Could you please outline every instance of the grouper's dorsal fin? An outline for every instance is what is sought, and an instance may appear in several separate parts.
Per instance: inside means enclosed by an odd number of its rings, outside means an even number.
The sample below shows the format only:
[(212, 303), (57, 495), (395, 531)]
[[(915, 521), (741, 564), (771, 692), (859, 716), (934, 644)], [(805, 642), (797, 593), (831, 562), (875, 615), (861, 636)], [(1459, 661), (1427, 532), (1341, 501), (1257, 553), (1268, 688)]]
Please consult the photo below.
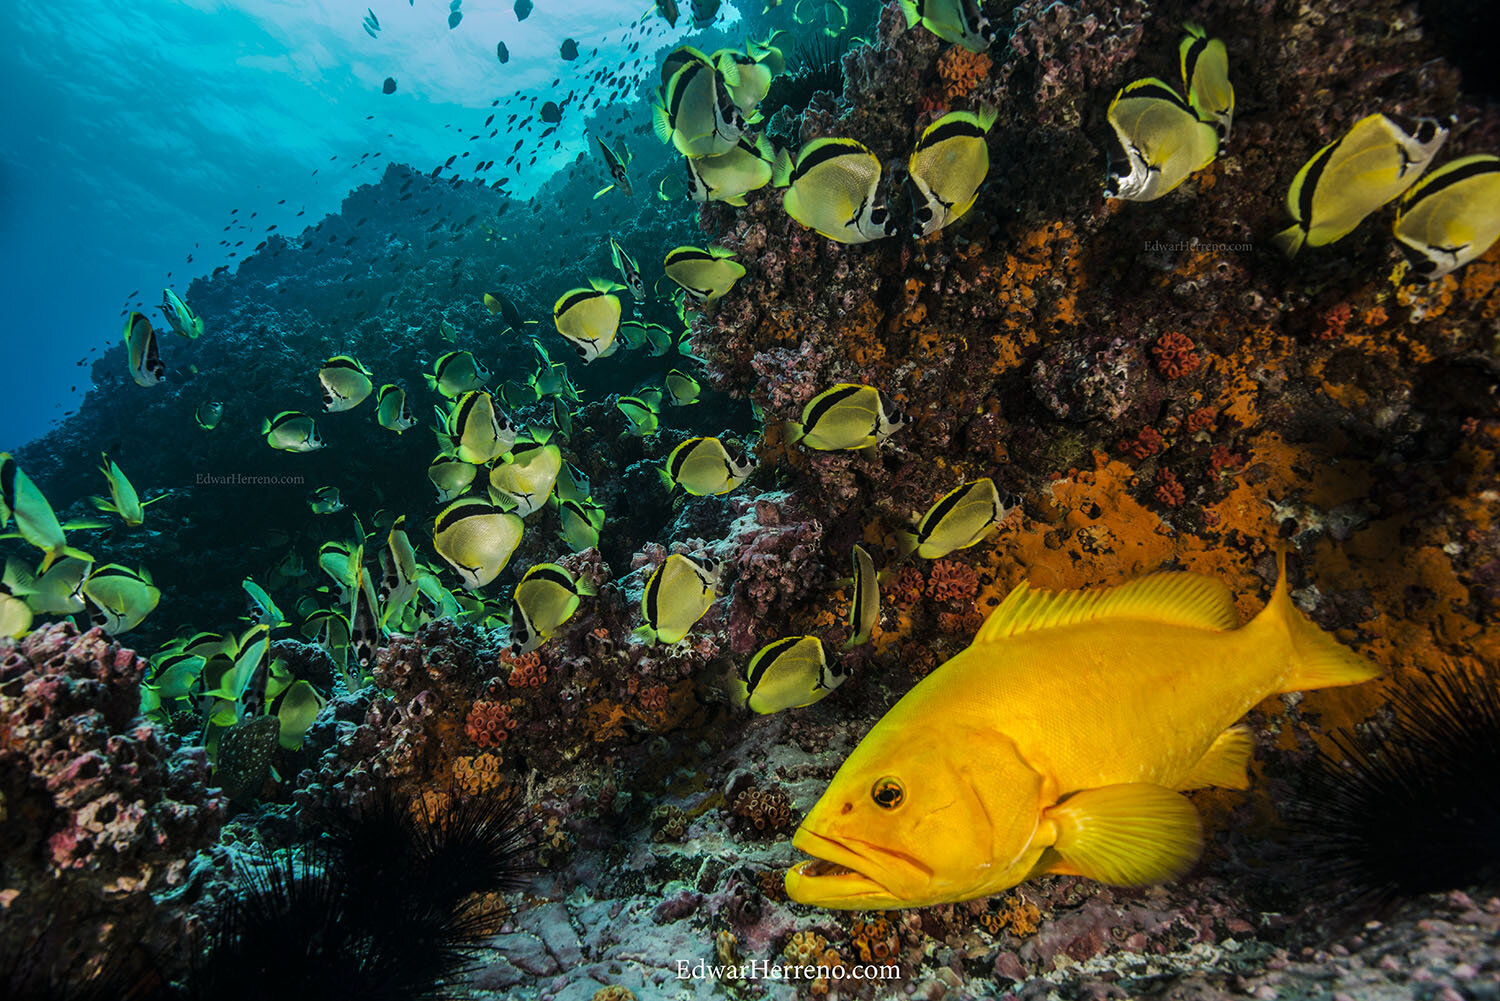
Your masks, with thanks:
[(1021, 633), (1107, 619), (1130, 619), (1219, 631), (1237, 629), (1239, 622), (1233, 598), (1227, 587), (1215, 578), (1184, 572), (1169, 572), (1150, 575), (1113, 588), (1055, 592), (1032, 589), (1024, 582), (1016, 586), (987, 619), (974, 640), (975, 644), (989, 643)]

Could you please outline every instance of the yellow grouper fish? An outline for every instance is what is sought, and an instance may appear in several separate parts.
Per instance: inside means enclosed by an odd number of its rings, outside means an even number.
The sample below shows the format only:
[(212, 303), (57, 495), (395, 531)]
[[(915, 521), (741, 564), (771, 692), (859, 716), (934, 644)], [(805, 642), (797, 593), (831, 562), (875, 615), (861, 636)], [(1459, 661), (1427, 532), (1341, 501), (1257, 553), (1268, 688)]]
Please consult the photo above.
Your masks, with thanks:
[(793, 838), (794, 847), (814, 857), (786, 873), (786, 892), (796, 902), (832, 908), (875, 909), (932, 905), (988, 896), (1045, 873), (1074, 874), (1117, 885), (1141, 885), (1179, 877), (1197, 860), (1202, 846), (1200, 818), (1181, 790), (1210, 786), (1246, 788), (1252, 738), (1235, 721), (1270, 694), (1364, 682), (1380, 671), (1312, 624), (1291, 602), (1283, 564), (1274, 593), (1261, 613), (1241, 628), (1228, 587), (1211, 578), (1187, 573), (1153, 574), (1113, 589), (1051, 593), (1019, 584), (989, 617), (970, 646), (916, 685), (875, 725), (838, 771)]

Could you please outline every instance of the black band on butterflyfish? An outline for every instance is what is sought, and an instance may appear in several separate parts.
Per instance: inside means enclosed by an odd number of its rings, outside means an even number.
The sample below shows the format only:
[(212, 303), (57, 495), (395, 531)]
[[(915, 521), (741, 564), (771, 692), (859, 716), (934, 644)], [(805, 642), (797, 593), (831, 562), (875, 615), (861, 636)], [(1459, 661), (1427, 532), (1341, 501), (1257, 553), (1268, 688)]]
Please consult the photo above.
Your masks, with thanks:
[(1408, 204), (1408, 210), (1426, 198), (1459, 182), (1488, 173), (1500, 173), (1500, 160), (1486, 159), (1467, 164), (1440, 176), (1429, 176), (1426, 184), (1415, 191)]
[(1183, 58), (1184, 79), (1187, 86), (1191, 89), (1197, 61), (1210, 42), (1206, 35), (1196, 36)]
[(804, 421), (804, 427), (805, 431), (811, 431), (827, 413), (834, 406), (866, 388), (858, 385), (852, 385), (847, 388), (827, 391), (824, 396), (815, 403)]
[(767, 669), (785, 652), (793, 646), (802, 641), (803, 637), (795, 636), (782, 639), (777, 641), (757, 655), (748, 666), (744, 679), (751, 690), (757, 688)]
[(1299, 194), (1298, 204), (1299, 212), (1299, 224), (1305, 232), (1311, 229), (1313, 200), (1318, 181), (1342, 141), (1342, 139), (1327, 146), (1308, 166)]
[(669, 472), (674, 480), (679, 479), (681, 469), (691, 454), (699, 447), (706, 443), (707, 438), (696, 438), (691, 440), (678, 448), (671, 461)]
[(499, 509), (484, 501), (475, 500), (460, 507), (449, 509), (440, 515), (434, 529), (434, 535), (441, 533), (470, 517), (490, 515), (501, 513)]
[(962, 137), (969, 137), (983, 139), (985, 133), (976, 123), (962, 119), (958, 119), (945, 123), (925, 137), (918, 144), (918, 151), (928, 149), (948, 139)]
[(0, 497), (3, 501), (7, 509), (14, 513), (16, 506), (16, 493), (15, 480), (19, 467), (13, 458), (6, 456), (0, 464)]
[[(692, 81), (693, 75), (707, 68), (707, 64), (695, 60), (688, 62), (674, 74), (673, 80), (680, 80), (679, 85), (672, 89), (669, 99), (668, 111), (671, 124), (674, 130), (677, 126), (679, 110), (687, 88)], [(672, 80), (667, 85), (671, 87)]]
[(465, 427), (473, 409), (481, 393), (474, 391), (465, 395), (458, 409), (454, 416), (450, 426), (461, 434)]
[(570, 591), (575, 589), (574, 581), (563, 571), (556, 568), (543, 566), (536, 568), (529, 572), (523, 580), (523, 585), (527, 581), (544, 581), (556, 584)]
[(123, 567), (104, 567), (89, 574), (88, 580), (95, 580), (105, 578), (122, 578), (145, 583), (144, 579), (137, 574)]
[(154, 368), (160, 365), (158, 344), (154, 329), (147, 323), (147, 333), (143, 347), (143, 362), (142, 367), (147, 369)]
[(666, 563), (664, 562), (648, 581), (644, 597), (644, 610), (647, 623), (652, 629), (656, 629), (659, 622), (659, 594)]
[(567, 296), (560, 302), (554, 312), (556, 316), (560, 317), (576, 306), (587, 300), (603, 294), (591, 288), (578, 290)]
[(920, 541), (925, 542), (932, 532), (953, 509), (956, 505), (966, 498), (975, 487), (973, 482), (965, 485), (943, 499), (928, 515), (918, 527), (918, 537)]
[(841, 156), (853, 154), (867, 155), (868, 151), (863, 148), (852, 140), (832, 140), (816, 149), (798, 162), (791, 175), (789, 183), (793, 184), (816, 166)]
[(1190, 106), (1171, 88), (1159, 83), (1152, 82), (1143, 84), (1133, 89), (1128, 89), (1120, 95), (1119, 100), (1126, 100), (1138, 98), (1148, 98), (1164, 100), (1183, 110), (1193, 113)]
[(361, 374), (365, 374), (358, 364), (352, 359), (340, 357), (328, 360), (323, 366), (325, 369), (332, 368), (339, 368), (352, 370)]
[(857, 631), (863, 618), (865, 595), (864, 581), (862, 579), (865, 575), (864, 569), (856, 556), (853, 592), (853, 598), (851, 604), (851, 627)]

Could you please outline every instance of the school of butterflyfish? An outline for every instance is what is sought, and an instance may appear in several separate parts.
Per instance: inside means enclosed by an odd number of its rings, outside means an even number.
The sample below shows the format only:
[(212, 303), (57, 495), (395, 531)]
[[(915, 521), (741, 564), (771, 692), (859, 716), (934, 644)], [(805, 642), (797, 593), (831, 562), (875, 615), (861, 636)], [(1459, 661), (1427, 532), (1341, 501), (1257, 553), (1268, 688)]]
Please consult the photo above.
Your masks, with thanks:
[[(206, 738), (258, 710), (279, 717), (283, 745), (296, 748), (322, 705), (322, 696), (270, 654), (271, 635), (293, 626), (270, 592), (297, 586), (296, 631), (330, 652), (346, 690), (365, 685), (385, 637), (446, 616), (507, 631), (513, 651), (529, 653), (557, 637), (600, 584), (549, 560), (524, 569), (504, 604), (486, 596), (537, 519), (554, 513), (559, 547), (575, 554), (598, 546), (608, 513), (566, 448), (581, 395), (547, 345), (565, 346), (585, 365), (604, 363), (623, 349), (666, 359), (663, 379), (616, 397), (622, 434), (654, 441), (667, 408), (694, 407), (703, 395), (688, 330), (690, 311), (712, 311), (748, 272), (735, 254), (718, 245), (673, 247), (652, 282), (627, 247), (609, 239), (613, 277), (590, 276), (555, 298), (552, 342), (500, 291), (483, 294), (484, 308), (503, 319), (529, 357), (524, 378), (497, 379), (445, 319), (440, 333), (454, 348), (431, 360), (423, 376), (438, 446), (426, 469), (437, 507), (426, 556), (405, 516), (379, 511), (369, 532), (356, 516), (351, 534), (323, 542), (312, 570), (290, 550), (262, 584), (246, 577), (247, 629), (174, 637), (153, 657), (142, 705), (161, 719), (192, 709), (204, 718)], [(843, 245), (885, 240), (903, 228), (890, 208), (892, 171), (858, 137), (826, 136), (780, 151), (758, 132), (759, 106), (786, 62), (774, 39), (707, 54), (685, 45), (666, 56), (650, 114), (655, 136), (683, 158), (686, 199), (743, 207), (749, 193), (774, 185), (787, 215), (802, 227)], [(1272, 241), (1288, 254), (1337, 242), (1385, 204), (1398, 200), (1393, 232), (1416, 280), (1437, 280), (1484, 253), (1500, 235), (1500, 156), (1471, 154), (1430, 170), (1453, 123), (1375, 112), (1312, 155), (1292, 180), (1286, 205), (1293, 222)], [(788, 876), (793, 898), (835, 906), (876, 906), (954, 899), (1020, 881), (1045, 862), (1120, 882), (1143, 881), (1178, 872), (1197, 844), (1173, 792), (1099, 795), (1055, 816), (1052, 842), (1026, 841), (1016, 864), (984, 881), (938, 886), (906, 873), (871, 874), (838, 847), (833, 807), (815, 809), (801, 846), (822, 859)], [(1126, 83), (1109, 104), (1106, 198), (1145, 202), (1164, 197), (1216, 159), (1231, 135), (1236, 104), (1224, 42), (1189, 24), (1179, 46), (1181, 86), (1153, 76)], [(162, 594), (147, 571), (103, 562), (68, 543), (67, 532), (113, 527), (114, 520), (61, 523), (41, 491), (6, 453), (0, 456), (0, 527), (42, 552), (39, 565), (9, 557), (0, 586), (0, 635), (20, 637), (39, 615), (84, 614), (112, 635), (129, 632), (154, 611)], [(958, 484), (913, 518), (894, 547), (852, 546), (845, 650), (867, 643), (879, 628), (881, 560), (936, 559), (985, 540), (1015, 506), (990, 478)], [(909, 237), (931, 237), (970, 212), (989, 173), (993, 109), (982, 106), (943, 114), (922, 130), (898, 174), (910, 193)], [(1058, 626), (1150, 612), (1185, 629), (1230, 630), (1235, 621), (1212, 586), (1164, 584), (1105, 597), (1011, 595), (981, 641), (1017, 645)], [(382, 381), (351, 354), (308, 365), (325, 413), (286, 410), (262, 416), (265, 445), (293, 455), (325, 448), (317, 423), (358, 419), (362, 410), (396, 436), (415, 430), (421, 407), (406, 385)], [(733, 676), (740, 702), (759, 714), (808, 706), (834, 691), (850, 673), (818, 635), (771, 638)], [(877, 386), (839, 382), (816, 394), (782, 430), (791, 447), (873, 455), (910, 420)], [(648, 572), (641, 589), (639, 642), (682, 643), (718, 598), (726, 563), (705, 553), (673, 552)], [(746, 443), (700, 434), (659, 456), (662, 487), (696, 497), (725, 496), (757, 472)], [(1369, 676), (1364, 664), (1321, 640), (1279, 596), (1273, 604), (1277, 642), (1312, 650), (1298, 677), (1254, 676), (1254, 693), (1349, 682)], [(1088, 829), (1090, 808), (1096, 816), (1155, 815), (1179, 837), (1164, 854), (1117, 865)], [(989, 47), (995, 32), (973, 0), (900, 0), (907, 22), (974, 52)], [(1229, 726), (1238, 709), (1199, 734), (1204, 762), (1167, 783), (1233, 784), (1243, 773), (1244, 743)], [(144, 313), (131, 312), (123, 331), (130, 379), (148, 389), (168, 378), (156, 329)], [(127, 530), (142, 526), (149, 503), (107, 454), (100, 468), (108, 490), (93, 503)], [(862, 745), (849, 764), (859, 783), (875, 782), (876, 813), (898, 809), (905, 791), (878, 750)], [(632, 196), (629, 150), (595, 139), (611, 182), (596, 195)], [(204, 322), (175, 291), (166, 289), (161, 308), (170, 329), (186, 339), (206, 336)], [(332, 515), (347, 508), (337, 487), (318, 486), (306, 498), (313, 514)], [(676, 309), (676, 328), (641, 319), (640, 305), (667, 298)], [(212, 433), (226, 418), (223, 402), (204, 400), (193, 413), (199, 428)], [(540, 403), (551, 426), (521, 426), (509, 414)], [(1120, 643), (1149, 644), (1126, 629)], [(908, 739), (889, 724), (888, 744)]]

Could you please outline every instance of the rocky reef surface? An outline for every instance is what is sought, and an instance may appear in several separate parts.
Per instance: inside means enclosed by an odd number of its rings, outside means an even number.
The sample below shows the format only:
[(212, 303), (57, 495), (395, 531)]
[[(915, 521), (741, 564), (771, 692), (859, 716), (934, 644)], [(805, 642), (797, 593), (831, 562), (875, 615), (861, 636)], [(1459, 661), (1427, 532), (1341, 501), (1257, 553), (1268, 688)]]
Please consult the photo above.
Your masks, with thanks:
[[(568, 447), (612, 513), (600, 547), (561, 561), (600, 590), (541, 651), (513, 657), (496, 633), (445, 622), (394, 639), (378, 653), (375, 688), (332, 698), (297, 752), (275, 751), (275, 781), (246, 785), (257, 806), (230, 825), (236, 844), (274, 849), (311, 837), (322, 814), (389, 784), (436, 809), (448, 798), (523, 787), (545, 834), (545, 875), (491, 940), (468, 991), (554, 999), (736, 996), (1478, 998), (1500, 996), (1500, 898), (1456, 892), (1412, 900), (1373, 923), (1352, 919), (1302, 876), (1277, 814), (1335, 730), (1378, 718), (1394, 686), (1499, 662), (1500, 498), (1500, 249), (1426, 288), (1397, 283), (1388, 209), (1335, 245), (1286, 262), (1266, 240), (1284, 225), (1285, 189), (1307, 156), (1373, 110), (1458, 118), (1443, 157), (1500, 150), (1500, 105), (1448, 5), (1359, 0), (1169, 4), (1024, 1), (996, 16), (1001, 37), (987, 54), (970, 54), (906, 24), (893, 2), (870, 41), (842, 56), (843, 93), (817, 95), (795, 123), (799, 140), (850, 135), (889, 160), (903, 158), (925, 126), (950, 108), (995, 107), (990, 180), (963, 221), (929, 238), (840, 247), (791, 222), (772, 189), (698, 212), (698, 229), (653, 215), (633, 237), (646, 244), (715, 240), (737, 252), (747, 276), (692, 328), (714, 399), (667, 418), (654, 438), (625, 437), (602, 395), (656, 370), (638, 355), (596, 362), (579, 381), (589, 394)], [(1183, 882), (1134, 892), (1053, 876), (985, 901), (885, 913), (831, 913), (788, 903), (780, 886), (792, 830), (868, 727), (913, 684), (967, 644), (986, 613), (1017, 582), (1059, 589), (1113, 584), (1166, 567), (1224, 579), (1248, 619), (1270, 590), (1277, 537), (1291, 541), (1296, 603), (1388, 673), (1376, 684), (1269, 699), (1248, 717), (1257, 744), (1251, 790), (1193, 792), (1210, 838), (1206, 857)], [(93, 407), (19, 456), (38, 481), (84, 480), (65, 469), (98, 448), (117, 417), (196, 434), (181, 450), (136, 451), (145, 482), (186, 483), (232, 439), (248, 471), (313, 471), (346, 484), (379, 480), (385, 506), (430, 512), (429, 441), (346, 424), (325, 453), (289, 459), (264, 448), (252, 429), (324, 355), (351, 348), (373, 369), (398, 369), (440, 349), (439, 319), (458, 321), (481, 344), (511, 336), (476, 303), (504, 250), (423, 248), (422, 225), (400, 239), (399, 283), (367, 273), (374, 301), (338, 301), (359, 289), (307, 246), (266, 252), (191, 291), (214, 336), (182, 349), (213, 380), (232, 356), (241, 376), (140, 402), (114, 354), (103, 361)], [(844, 640), (849, 545), (863, 539), (876, 550), (946, 490), (987, 475), (1023, 501), (989, 542), (938, 560), (906, 562), (884, 586), (875, 640), (843, 657), (852, 678), (820, 704), (753, 718), (725, 697), (729, 675), (763, 642), (803, 632)], [(1106, 105), (1127, 80), (1176, 73), (1178, 32), (1189, 18), (1226, 40), (1241, 113), (1222, 156), (1168, 197), (1146, 205), (1101, 197)], [(68, 753), (114, 761), (127, 741), (149, 748), (139, 797), (147, 814), (191, 803), (165, 862), (133, 832), (96, 878), (181, 921), (219, 890), (178, 902), (164, 888), (214, 836), (225, 811), (189, 752), (105, 706), (107, 691), (88, 704), (101, 719)], [(255, 535), (305, 511), (300, 496), (268, 505), (248, 494), (212, 502), (241, 532), (204, 525), (175, 537), (167, 599), (203, 585), (199, 626), (232, 619), (245, 564), (274, 557)], [(876, 384), (914, 418), (877, 457), (789, 446), (782, 428), (816, 392), (839, 380)], [(32, 866), (68, 868), (98, 816), (53, 787), (70, 768), (29, 744), (11, 721), (2, 752), (26, 758), (26, 790), (6, 786), (7, 825), (40, 847)], [(724, 559), (723, 594), (681, 646), (647, 648), (631, 637), (645, 575), (673, 550)], [(55, 627), (26, 640), (0, 671), (11, 719), (47, 714), (49, 677), (136, 676), (129, 653)], [(747, 397), (766, 418), (757, 472), (730, 496), (673, 503), (651, 469), (688, 434), (748, 431)], [(352, 216), (390, 216), (396, 188), (409, 182), (436, 203), (495, 197), (394, 172), (326, 224), (333, 240), (359, 229)], [(696, 964), (895, 965), (895, 976), (776, 980), (691, 975)], [(190, 428), (193, 405), (221, 389), (246, 421), (215, 439)], [(513, 258), (504, 272), (526, 314), (541, 316), (557, 289)], [(6, 864), (5, 908), (19, 907), (43, 875)], [(516, 569), (557, 555), (548, 524), (522, 541)], [(183, 520), (210, 495), (186, 488), (151, 514)], [(162, 540), (122, 541), (159, 566)], [(589, 197), (578, 179), (545, 197)], [(222, 856), (201, 881), (226, 879)]]
[(224, 796), (211, 783), (206, 751), (137, 718), (145, 661), (96, 629), (81, 635), (66, 621), (35, 631), (14, 647), (0, 650), (0, 840), (0, 940), (6, 958), (1, 973), (35, 961), (41, 968), (27, 974), (32, 979), (84, 979), (101, 972), (104, 962), (137, 965), (172, 948), (185, 927), (181, 908), (155, 904), (178, 897), (188, 888), (196, 853), (213, 845), (228, 811)]

